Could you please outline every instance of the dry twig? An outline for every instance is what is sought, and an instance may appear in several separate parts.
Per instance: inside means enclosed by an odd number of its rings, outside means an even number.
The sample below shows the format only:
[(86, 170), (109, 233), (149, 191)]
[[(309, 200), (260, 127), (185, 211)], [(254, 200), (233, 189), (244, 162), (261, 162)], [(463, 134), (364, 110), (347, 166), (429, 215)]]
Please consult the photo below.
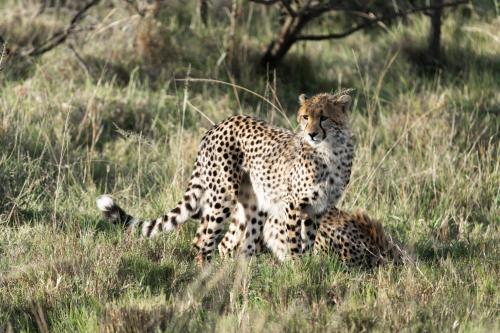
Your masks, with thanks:
[(40, 46), (31, 48), (31, 49), (19, 52), (20, 56), (31, 57), (39, 56), (64, 43), (67, 39), (75, 30), (75, 29), (85, 16), (89, 9), (90, 9), (96, 5), (101, 1), (99, 0), (92, 0), (80, 9), (72, 18), (68, 27), (64, 30), (56, 33), (41, 44)]
[(300, 35), (296, 36), (296, 40), (318, 41), (330, 39), (336, 39), (343, 38), (360, 30), (367, 28), (376, 23), (396, 18), (401, 17), (420, 12), (447, 7), (451, 7), (459, 5), (468, 3), (468, 0), (460, 0), (455, 2), (445, 3), (438, 6), (429, 6), (413, 8), (408, 10), (394, 13), (393, 14), (376, 17), (377, 16), (364, 16), (367, 20), (367, 22), (357, 25), (343, 32), (338, 33), (334, 33), (322, 35)]
[(6, 44), (2, 37), (0, 37), (0, 43), (2, 46), (2, 50), (0, 54), (0, 71), (4, 70), (3, 69), (3, 62), (5, 55), (6, 57), (7, 51)]

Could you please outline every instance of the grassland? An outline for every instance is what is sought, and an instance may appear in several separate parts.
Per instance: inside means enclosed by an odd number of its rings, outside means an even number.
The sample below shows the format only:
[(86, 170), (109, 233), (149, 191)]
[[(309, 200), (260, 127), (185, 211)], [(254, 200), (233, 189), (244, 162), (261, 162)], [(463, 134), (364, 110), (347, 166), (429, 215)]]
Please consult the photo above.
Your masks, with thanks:
[[(445, 17), (442, 66), (438, 70), (426, 68), (418, 60), (426, 41), (428, 18), (418, 16), (375, 34), (360, 33), (342, 40), (296, 45), (276, 72), (261, 76), (254, 65), (262, 47), (272, 38), (274, 15), (258, 6), (244, 6), (233, 37), (228, 32), (229, 22), (224, 10), (214, 3), (207, 28), (202, 25), (193, 6), (170, 1), (156, 17), (140, 17), (121, 2), (104, 3), (93, 9), (82, 25), (97, 24), (97, 29), (80, 31), (65, 44), (35, 59), (4, 61), (0, 81), (0, 332), (188, 331), (269, 332), (335, 331), (488, 332), (500, 330), (500, 191), (499, 135), (500, 131), (500, 21), (493, 3), (485, 2), (463, 13), (459, 10)], [(95, 207), (95, 197), (110, 192), (136, 215), (153, 218), (169, 209), (183, 194), (200, 137), (211, 124), (235, 113), (251, 114), (293, 129), (298, 94), (356, 87), (351, 126), (358, 140), (352, 180), (339, 206), (348, 210), (360, 208), (382, 221), (390, 234), (403, 242), (413, 261), (402, 267), (382, 267), (370, 271), (348, 268), (334, 258), (305, 257), (297, 263), (280, 264), (268, 254), (247, 261), (219, 261), (201, 269), (195, 265), (190, 245), (196, 225), (193, 221), (177, 232), (152, 241), (136, 239), (103, 222)], [(0, 32), (12, 47), (42, 40), (66, 23), (71, 14), (63, 10), (35, 16), (38, 7), (33, 2), (7, 0), (0, 3)], [(227, 65), (227, 50), (231, 44), (233, 62)], [(184, 77), (213, 79), (186, 82)], [(265, 98), (237, 88), (235, 83)]]

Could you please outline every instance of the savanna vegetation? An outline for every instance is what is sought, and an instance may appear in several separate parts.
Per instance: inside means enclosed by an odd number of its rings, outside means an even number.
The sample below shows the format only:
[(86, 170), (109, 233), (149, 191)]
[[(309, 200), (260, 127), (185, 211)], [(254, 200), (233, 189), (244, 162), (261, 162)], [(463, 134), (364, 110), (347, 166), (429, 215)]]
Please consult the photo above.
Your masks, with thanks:
[[(343, 38), (295, 41), (283, 57), (270, 66), (261, 57), (290, 14), (282, 5), (243, 1), (144, 1), (2, 0), (0, 10), (0, 332), (127, 332), (162, 331), (273, 332), (332, 331), (491, 332), (500, 330), (500, 158), (500, 68), (499, 7), (496, 0), (471, 1), (463, 5), (443, 9), (440, 19), (439, 51), (429, 59), (431, 19), (423, 12), (374, 23)], [(355, 87), (352, 126), (357, 139), (353, 176), (339, 207), (348, 210), (361, 209), (383, 222), (388, 233), (404, 245), (410, 259), (405, 265), (364, 270), (345, 266), (335, 258), (306, 256), (297, 261), (280, 264), (269, 253), (247, 261), (218, 259), (203, 268), (196, 265), (190, 245), (197, 223), (191, 222), (177, 232), (151, 241), (131, 237), (103, 221), (94, 205), (97, 195), (110, 192), (135, 215), (152, 218), (167, 211), (182, 196), (201, 136), (214, 123), (234, 114), (250, 114), (294, 130), (298, 95)], [(314, 19), (300, 33), (324, 35), (354, 26), (342, 13), (331, 12)]]

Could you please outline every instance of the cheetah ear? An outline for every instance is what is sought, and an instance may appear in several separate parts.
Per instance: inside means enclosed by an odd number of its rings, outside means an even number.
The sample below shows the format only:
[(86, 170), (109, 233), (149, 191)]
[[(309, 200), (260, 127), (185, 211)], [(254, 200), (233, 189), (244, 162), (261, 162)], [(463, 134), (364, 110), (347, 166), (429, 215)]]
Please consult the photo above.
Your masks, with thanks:
[(345, 112), (349, 111), (352, 101), (352, 99), (350, 95), (343, 95), (339, 97), (338, 97), (335, 103), (341, 106), (343, 111)]
[(299, 101), (300, 105), (304, 105), (302, 104), (306, 103), (304, 102), (310, 98), (305, 94), (301, 94), (299, 97)]

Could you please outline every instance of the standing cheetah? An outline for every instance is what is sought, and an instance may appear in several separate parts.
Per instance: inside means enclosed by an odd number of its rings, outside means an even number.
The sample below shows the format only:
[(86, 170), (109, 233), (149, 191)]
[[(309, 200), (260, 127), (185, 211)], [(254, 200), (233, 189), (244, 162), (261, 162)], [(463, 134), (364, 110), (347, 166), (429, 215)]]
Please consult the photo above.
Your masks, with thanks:
[(294, 255), (301, 252), (302, 246), (298, 232), (302, 219), (321, 215), (330, 206), (338, 201), (349, 179), (353, 155), (353, 146), (348, 124), (351, 97), (347, 94), (336, 95), (324, 93), (308, 98), (304, 95), (299, 96), (300, 106), (297, 118), (302, 130), (295, 134), (288, 130), (274, 127), (264, 122), (248, 116), (234, 116), (211, 128), (202, 138), (190, 181), (183, 199), (167, 214), (154, 220), (140, 221), (128, 215), (106, 195), (98, 198), (97, 205), (107, 219), (122, 224), (131, 229), (139, 228), (144, 236), (151, 237), (163, 231), (169, 232), (193, 216), (202, 218), (196, 242), (199, 249), (198, 259), (202, 261), (211, 259), (217, 241), (223, 229), (223, 222), (232, 214), (244, 214), (246, 208), (238, 204), (238, 196), (243, 175), (247, 174), (256, 194), (256, 207), (249, 215), (272, 218), (286, 227), (286, 236), (282, 242), (271, 249), (280, 260), (284, 260), (289, 254)]

